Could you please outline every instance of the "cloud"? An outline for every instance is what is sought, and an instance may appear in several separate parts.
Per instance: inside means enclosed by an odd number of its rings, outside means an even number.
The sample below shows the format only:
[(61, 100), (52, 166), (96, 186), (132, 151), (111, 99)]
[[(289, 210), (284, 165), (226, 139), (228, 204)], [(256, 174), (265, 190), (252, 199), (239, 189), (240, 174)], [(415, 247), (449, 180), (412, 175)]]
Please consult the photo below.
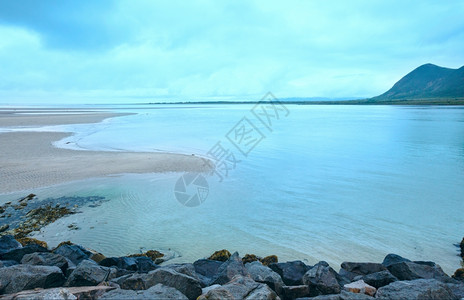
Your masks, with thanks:
[(462, 1), (450, 1), (445, 4), (426, 1), (354, 1), (347, 3), (340, 1), (147, 1), (0, 1), (0, 102), (29, 102), (64, 101), (85, 102), (138, 101), (142, 99), (215, 99), (219, 98), (256, 99), (269, 90), (281, 97), (344, 97), (368, 97), (382, 93), (413, 68), (428, 62), (450, 67), (460, 67), (464, 60), (464, 23), (462, 16), (464, 5)]

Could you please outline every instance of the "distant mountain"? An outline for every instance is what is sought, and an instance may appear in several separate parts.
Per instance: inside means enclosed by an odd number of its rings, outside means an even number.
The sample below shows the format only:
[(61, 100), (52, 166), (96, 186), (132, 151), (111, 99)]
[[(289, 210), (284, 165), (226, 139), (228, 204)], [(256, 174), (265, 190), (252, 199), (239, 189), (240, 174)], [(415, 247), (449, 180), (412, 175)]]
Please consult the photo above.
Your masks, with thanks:
[(382, 95), (370, 99), (373, 100), (382, 101), (387, 100), (394, 100), (442, 98), (464, 98), (464, 66), (458, 69), (454, 69), (446, 68), (431, 64), (424, 64), (411, 72), (395, 83), (393, 87)]

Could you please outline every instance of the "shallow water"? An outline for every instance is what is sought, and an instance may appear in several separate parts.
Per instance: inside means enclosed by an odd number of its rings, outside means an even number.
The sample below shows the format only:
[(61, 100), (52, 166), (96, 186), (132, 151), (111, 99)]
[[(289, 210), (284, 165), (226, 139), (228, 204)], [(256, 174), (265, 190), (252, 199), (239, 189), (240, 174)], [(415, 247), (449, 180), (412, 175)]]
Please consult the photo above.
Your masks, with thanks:
[[(138, 110), (132, 106), (116, 110), (139, 113), (135, 115), (116, 118), (97, 124), (49, 127), (45, 130), (73, 130), (75, 135), (59, 142), (57, 146), (87, 150), (164, 151), (204, 155), (219, 141), (240, 160), (221, 183), (217, 176), (206, 176), (210, 190), (205, 202), (197, 207), (185, 207), (175, 199), (174, 185), (182, 174), (126, 174), (112, 177), (86, 180), (33, 191), (41, 197), (68, 195), (100, 195), (110, 200), (95, 208), (83, 208), (84, 213), (67, 217), (45, 228), (39, 235), (52, 245), (66, 239), (89, 246), (107, 255), (121, 255), (137, 251), (141, 248), (172, 249), (183, 255), (177, 261), (192, 261), (222, 248), (260, 255), (277, 254), (281, 260), (304, 259), (311, 264), (324, 259), (336, 267), (344, 260), (359, 261), (381, 261), (387, 253), (396, 253), (414, 260), (433, 260), (450, 273), (460, 266), (455, 244), (463, 237), (464, 153), (464, 109), (460, 107), (342, 106), (306, 106), (288, 105), (289, 114), (273, 120), (272, 126), (266, 128), (250, 111), (252, 105), (173, 106), (145, 106)], [(265, 137), (244, 157), (225, 136), (243, 117), (247, 117)], [(0, 195), (0, 202), (13, 199), (20, 194)], [(69, 231), (66, 226), (71, 222), (77, 223), (81, 230)]]

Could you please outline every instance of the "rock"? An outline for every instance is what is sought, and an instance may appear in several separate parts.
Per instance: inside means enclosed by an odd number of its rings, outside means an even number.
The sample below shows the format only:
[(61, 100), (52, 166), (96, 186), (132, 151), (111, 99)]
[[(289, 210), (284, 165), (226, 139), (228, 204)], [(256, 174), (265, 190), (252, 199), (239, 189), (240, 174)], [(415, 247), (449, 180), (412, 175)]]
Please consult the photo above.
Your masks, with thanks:
[(460, 246), (459, 244), (460, 248), (461, 252), (460, 251), (460, 255), (464, 260), (464, 237), (461, 241)]
[(137, 290), (144, 290), (149, 288), (148, 283), (146, 283), (148, 279), (148, 275), (146, 274), (141, 274), (137, 273), (135, 274), (130, 274), (115, 278), (115, 279), (111, 280), (111, 282), (118, 284), (122, 289)]
[(450, 289), (457, 299), (464, 299), (464, 284), (460, 283), (445, 283)]
[(260, 261), (264, 266), (268, 266), (273, 263), (278, 263), (278, 257), (275, 255), (269, 255), (271, 256), (267, 256), (261, 259), (260, 260)]
[(266, 284), (279, 295), (281, 294), (282, 286), (284, 286), (284, 283), (282, 279), (279, 274), (278, 274), (268, 267), (262, 265), (262, 263), (258, 261), (255, 261), (250, 263), (245, 264), (245, 267), (253, 280), (257, 282), (264, 283)]
[(0, 294), (9, 293), (15, 293), (27, 289), (56, 287), (63, 285), (65, 279), (63, 273), (58, 267), (52, 266), (44, 266), (22, 265), (16, 265), (8, 267), (2, 268), (0, 274)]
[(18, 263), (18, 262), (11, 260), (3, 260), (5, 261), (0, 261), (0, 268), (7, 267), (11, 266), (19, 264)]
[(439, 265), (432, 266), (428, 264), (420, 264), (412, 262), (401, 262), (389, 265), (388, 268), (391, 274), (398, 278), (400, 280), (428, 279), (437, 279), (441, 281), (445, 281), (450, 280), (449, 276), (445, 274)]
[(160, 284), (158, 284), (146, 290), (137, 290), (139, 291), (131, 290), (115, 289), (104, 294), (97, 299), (150, 299), (183, 300), (187, 300), (188, 298), (176, 289)]
[(0, 254), (0, 259), (3, 260), (13, 260), (19, 262), (21, 261), (24, 255), (33, 253), (38, 252), (48, 252), (48, 250), (47, 249), (36, 244), (32, 244), (22, 247), (23, 248), (18, 248), (2, 254)]
[(107, 291), (114, 289), (116, 287), (104, 286), (99, 286), (93, 287), (70, 287), (66, 288), (60, 287), (56, 288), (44, 289), (28, 290), (20, 292), (13, 294), (3, 295), (3, 299), (8, 300), (18, 300), (22, 299), (26, 300), (47, 300), (52, 299), (56, 300), (61, 299), (65, 300), (76, 299), (96, 299), (99, 295), (103, 294)]
[(1, 225), (0, 228), (0, 233), (5, 231), (9, 228), (9, 224), (3, 224), (5, 225)]
[(218, 284), (215, 284), (207, 287), (202, 288), (202, 294), (205, 294), (211, 290), (222, 286)]
[(22, 245), (17, 241), (16, 241), (12, 235), (5, 235), (0, 237), (0, 254), (6, 253), (13, 250), (20, 248), (22, 248)]
[(374, 298), (364, 294), (354, 293), (349, 292), (342, 290), (340, 294), (322, 295), (316, 297), (306, 298), (299, 298), (296, 300), (373, 300)]
[(341, 264), (341, 268), (339, 274), (346, 277), (351, 281), (357, 276), (360, 275), (366, 275), (386, 270), (388, 269), (383, 265), (378, 263), (364, 263), (348, 262), (344, 262)]
[(159, 283), (176, 289), (186, 296), (189, 299), (193, 300), (200, 296), (202, 292), (201, 286), (199, 281), (192, 277), (167, 268), (160, 268), (146, 274), (147, 276), (146, 286), (150, 286), (150, 287)]
[(150, 250), (146, 252), (139, 254), (133, 254), (128, 256), (131, 257), (149, 257), (154, 263), (158, 264), (163, 262), (164, 260), (165, 259), (160, 259), (165, 256), (164, 254), (156, 250)]
[(224, 263), (216, 260), (201, 259), (194, 262), (193, 265), (195, 269), (195, 271), (200, 279), (202, 284), (202, 286), (206, 286), (210, 285), (211, 281), (217, 276), (219, 267)]
[(205, 294), (201, 295), (197, 300), (217, 300), (228, 299), (226, 300), (246, 299), (250, 300), (253, 299), (278, 299), (277, 295), (266, 284), (258, 283), (254, 281), (250, 278), (237, 275), (228, 283), (224, 285), (210, 290)]
[(464, 281), (464, 268), (460, 268), (455, 271), (455, 272), (452, 276), (453, 278), (457, 280)]
[(23, 246), (29, 245), (32, 244), (36, 244), (42, 247), (47, 248), (48, 248), (48, 246), (46, 242), (38, 240), (38, 239), (28, 237), (24, 237), (22, 238), (18, 238), (17, 241)]
[(383, 271), (370, 274), (363, 276), (356, 277), (355, 280), (357, 279), (361, 279), (366, 283), (378, 289), (379, 288), (387, 285), (393, 282), (398, 281), (398, 279), (394, 276), (387, 270)]
[(159, 266), (155, 264), (151, 258), (140, 256), (142, 257), (137, 257), (135, 258), (137, 266), (137, 271), (140, 272), (146, 273), (153, 270), (155, 270), (160, 267)]
[(283, 286), (281, 296), (283, 300), (290, 300), (298, 298), (305, 297), (309, 296), (309, 287), (306, 285), (300, 285), (296, 286)]
[(94, 262), (90, 260), (84, 260), (78, 265), (70, 275), (66, 282), (65, 286), (93, 286), (97, 285), (102, 282), (107, 281), (111, 279), (116, 277), (116, 269), (100, 266)]
[(231, 253), (227, 250), (225, 249), (214, 252), (208, 259), (211, 260), (215, 260), (224, 262), (228, 260), (231, 256)]
[(102, 260), (99, 264), (99, 265), (107, 267), (111, 267), (113, 266), (117, 267), (121, 269), (124, 269), (132, 271), (137, 271), (138, 269), (136, 258), (132, 257), (110, 257)]
[(365, 294), (373, 297), (374, 296), (376, 292), (376, 288), (367, 284), (362, 280), (360, 280), (347, 284), (344, 285), (344, 289), (349, 292)]
[(196, 279), (199, 281), (200, 281), (200, 279), (195, 271), (193, 264), (189, 263), (183, 263), (181, 264), (175, 264), (163, 265), (163, 268), (166, 268), (171, 269), (185, 275), (187, 275)]
[(246, 254), (242, 259), (242, 263), (244, 264), (254, 262), (254, 261), (258, 261), (260, 258), (253, 254)]
[(68, 266), (68, 261), (64, 257), (56, 253), (40, 252), (33, 253), (24, 255), (21, 261), (22, 264), (38, 265), (53, 266), (59, 267), (65, 275)]
[(412, 262), (408, 259), (407, 259), (395, 254), (388, 254), (384, 259), (382, 263), (382, 265), (384, 265), (386, 267), (390, 266), (390, 265), (402, 262)]
[(53, 250), (54, 253), (59, 254), (67, 258), (72, 261), (75, 265), (79, 265), (84, 259), (88, 259), (92, 254), (91, 252), (87, 250), (83, 247), (73, 244), (66, 243), (58, 245), (58, 247)]
[(418, 280), (404, 281), (396, 281), (377, 290), (376, 299), (394, 299), (398, 300), (423, 299), (428, 299), (447, 300), (456, 299), (456, 297), (447, 285), (435, 279), (416, 279)]
[(211, 284), (219, 284), (223, 285), (230, 281), (235, 275), (247, 276), (249, 275), (240, 258), (236, 251), (230, 258), (219, 267), (217, 274), (212, 281)]
[(341, 287), (339, 281), (340, 280), (339, 276), (325, 261), (321, 261), (312, 268), (305, 273), (303, 277), (303, 284), (308, 285), (309, 289), (309, 295), (314, 296), (332, 294), (337, 294), (341, 292)]
[(280, 275), (286, 285), (303, 285), (303, 279), (302, 281), (304, 275), (311, 267), (307, 265), (301, 261), (289, 261), (291, 262), (279, 263), (275, 263), (268, 265), (271, 269)]

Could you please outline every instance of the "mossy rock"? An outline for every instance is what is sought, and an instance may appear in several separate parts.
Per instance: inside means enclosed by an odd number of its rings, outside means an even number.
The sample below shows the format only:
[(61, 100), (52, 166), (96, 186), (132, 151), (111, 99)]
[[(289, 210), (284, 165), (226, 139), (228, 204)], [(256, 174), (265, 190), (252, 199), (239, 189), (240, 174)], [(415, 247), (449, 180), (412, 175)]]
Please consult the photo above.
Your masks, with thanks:
[(91, 257), (90, 255), (90, 259), (91, 259), (96, 262), (99, 263), (106, 258), (102, 253), (98, 253), (98, 252), (96, 253), (92, 253)]
[(271, 256), (267, 256), (261, 259), (260, 260), (260, 261), (263, 265), (268, 266), (273, 263), (277, 263), (278, 261), (278, 257), (275, 255), (269, 255)]
[(455, 279), (462, 281), (464, 281), (464, 268), (460, 268), (458, 269), (457, 269), (452, 277)]
[(59, 248), (60, 247), (64, 245), (73, 245), (75, 244), (70, 241), (64, 241), (60, 243), (53, 249), (54, 252), (54, 250)]
[(249, 263), (260, 260), (262, 258), (255, 256), (257, 255), (251, 254), (246, 254), (242, 259), (243, 264), (248, 263)]
[(21, 238), (17, 238), (16, 240), (23, 246), (34, 244), (36, 244), (40, 246), (48, 249), (48, 246), (46, 242), (38, 240), (34, 238), (27, 237), (23, 237)]
[(231, 254), (228, 250), (224, 249), (222, 250), (220, 250), (213, 253), (208, 259), (213, 260), (225, 262), (226, 261), (230, 258)]
[(129, 255), (129, 257), (148, 257), (154, 262), (159, 261), (159, 257), (160, 258), (164, 256), (164, 254), (156, 250), (150, 250), (144, 253), (134, 254)]

